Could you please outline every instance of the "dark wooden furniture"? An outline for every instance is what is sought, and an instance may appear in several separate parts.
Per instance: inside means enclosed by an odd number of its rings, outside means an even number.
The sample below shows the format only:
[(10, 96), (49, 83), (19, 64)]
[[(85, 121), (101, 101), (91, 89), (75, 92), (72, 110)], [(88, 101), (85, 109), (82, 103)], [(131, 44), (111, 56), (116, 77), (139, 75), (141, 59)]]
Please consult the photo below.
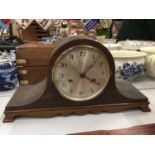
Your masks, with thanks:
[[(108, 50), (102, 45), (96, 41), (81, 37), (76, 37), (74, 38), (70, 38), (63, 41), (53, 50), (53, 54), (50, 58), (50, 62), (48, 66), (48, 75), (41, 81), (34, 85), (20, 86), (12, 98), (9, 102), (5, 109), (5, 115), (4, 122), (9, 122), (13, 121), (16, 117), (20, 116), (41, 117), (48, 117), (57, 115), (84, 114), (91, 112), (93, 113), (97, 113), (105, 111), (108, 112), (114, 112), (131, 109), (138, 108), (145, 112), (151, 111), (148, 106), (149, 102), (147, 98), (139, 91), (130, 84), (120, 80), (115, 80), (115, 67), (113, 58)], [(106, 87), (102, 93), (94, 99), (87, 101), (79, 102), (68, 100), (61, 96), (56, 89), (54, 84), (51, 80), (51, 74), (52, 68), (60, 53), (73, 46), (82, 45), (93, 46), (103, 51), (106, 56), (110, 66), (111, 74), (109, 81)], [(35, 57), (33, 63), (40, 62)]]
[(144, 124), (146, 125), (141, 125), (135, 126), (128, 128), (119, 129), (111, 130), (103, 130), (91, 131), (87, 132), (89, 131), (78, 133), (74, 133), (70, 135), (155, 135), (155, 124)]

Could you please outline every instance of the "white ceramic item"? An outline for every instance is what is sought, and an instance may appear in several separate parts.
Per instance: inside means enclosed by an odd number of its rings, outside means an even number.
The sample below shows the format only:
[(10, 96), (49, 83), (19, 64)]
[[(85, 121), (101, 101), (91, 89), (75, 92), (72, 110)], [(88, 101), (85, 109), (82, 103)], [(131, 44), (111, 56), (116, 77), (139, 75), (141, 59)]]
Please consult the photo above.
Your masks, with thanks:
[(151, 46), (153, 47), (144, 47), (139, 50), (146, 53), (147, 53), (146, 61), (145, 62), (145, 66), (147, 71), (147, 75), (150, 77), (155, 78), (155, 46)]
[(7, 60), (0, 52), (0, 63), (2, 63), (7, 62)]
[(138, 64), (144, 64), (145, 60), (146, 54), (142, 52), (133, 51), (125, 50), (110, 50), (111, 53), (114, 58), (115, 62), (115, 68), (116, 70), (120, 68), (118, 67), (120, 67), (125, 63), (129, 63), (131, 64), (135, 62)]
[(125, 41), (121, 41), (117, 42), (121, 45), (121, 49), (132, 50), (138, 50), (143, 47), (154, 46), (155, 46), (155, 41), (150, 41), (136, 40), (126, 40)]
[(102, 44), (107, 48), (110, 50), (112, 50), (119, 49), (117, 50), (121, 49), (121, 45), (116, 43), (116, 39), (107, 39), (103, 36), (96, 36), (96, 41), (100, 42)]
[(113, 44), (115, 43), (107, 43), (102, 45), (104, 45), (104, 46), (110, 50), (120, 50), (121, 49), (121, 45), (119, 44), (115, 44), (117, 43)]
[(116, 39), (108, 39), (104, 37), (106, 36), (96, 36), (96, 40), (102, 44), (115, 44), (116, 43)]

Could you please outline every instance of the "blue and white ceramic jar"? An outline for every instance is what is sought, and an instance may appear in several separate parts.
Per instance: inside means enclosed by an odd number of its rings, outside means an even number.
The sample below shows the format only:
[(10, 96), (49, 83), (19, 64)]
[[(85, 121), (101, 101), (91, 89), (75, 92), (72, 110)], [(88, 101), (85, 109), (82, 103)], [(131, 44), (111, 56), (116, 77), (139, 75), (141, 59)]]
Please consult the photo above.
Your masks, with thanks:
[(17, 68), (10, 62), (1, 55), (0, 56), (0, 91), (13, 89), (17, 84), (18, 82), (18, 75)]
[(144, 74), (144, 66), (146, 55), (146, 53), (140, 52), (129, 50), (110, 50), (111, 53), (114, 58), (115, 64), (116, 77), (131, 81), (135, 80), (140, 77), (140, 76)]

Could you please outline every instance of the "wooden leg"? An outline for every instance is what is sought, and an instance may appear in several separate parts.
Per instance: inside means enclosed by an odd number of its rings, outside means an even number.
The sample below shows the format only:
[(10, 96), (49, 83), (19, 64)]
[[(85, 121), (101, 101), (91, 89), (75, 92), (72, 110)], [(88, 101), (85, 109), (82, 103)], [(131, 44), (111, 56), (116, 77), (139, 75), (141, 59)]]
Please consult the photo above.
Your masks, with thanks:
[(140, 108), (143, 112), (150, 112), (151, 110), (147, 104), (143, 104), (145, 105), (141, 105)]
[(6, 114), (3, 120), (4, 124), (6, 122), (13, 122), (15, 118), (16, 117), (12, 115), (8, 115)]

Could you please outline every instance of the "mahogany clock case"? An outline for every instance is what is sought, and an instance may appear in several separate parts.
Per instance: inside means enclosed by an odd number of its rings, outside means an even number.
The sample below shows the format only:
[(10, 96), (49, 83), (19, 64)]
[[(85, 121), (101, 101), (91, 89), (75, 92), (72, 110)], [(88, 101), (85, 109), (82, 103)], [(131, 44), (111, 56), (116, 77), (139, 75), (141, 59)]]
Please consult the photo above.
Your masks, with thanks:
[[(48, 117), (58, 115), (82, 114), (85, 114), (90, 112), (97, 113), (105, 111), (108, 112), (115, 112), (129, 109), (133, 109), (138, 108), (145, 112), (151, 111), (148, 107), (149, 103), (148, 99), (140, 92), (130, 84), (120, 80), (115, 80), (115, 67), (113, 58), (109, 51), (100, 43), (90, 39), (82, 37), (71, 37), (64, 40), (57, 45), (54, 49), (51, 56), (50, 61), (48, 68), (48, 76), (41, 81), (34, 85), (20, 86), (12, 98), (9, 102), (6, 108), (4, 113), (5, 115), (4, 122), (11, 122), (17, 117), (21, 116), (40, 117)], [(56, 89), (54, 84), (50, 76), (51, 71), (55, 61), (61, 53), (70, 48), (77, 45), (85, 45), (92, 46), (104, 52), (110, 67), (111, 73), (108, 84), (104, 90), (100, 95), (93, 99), (88, 101), (79, 102), (68, 100), (61, 96)]]

